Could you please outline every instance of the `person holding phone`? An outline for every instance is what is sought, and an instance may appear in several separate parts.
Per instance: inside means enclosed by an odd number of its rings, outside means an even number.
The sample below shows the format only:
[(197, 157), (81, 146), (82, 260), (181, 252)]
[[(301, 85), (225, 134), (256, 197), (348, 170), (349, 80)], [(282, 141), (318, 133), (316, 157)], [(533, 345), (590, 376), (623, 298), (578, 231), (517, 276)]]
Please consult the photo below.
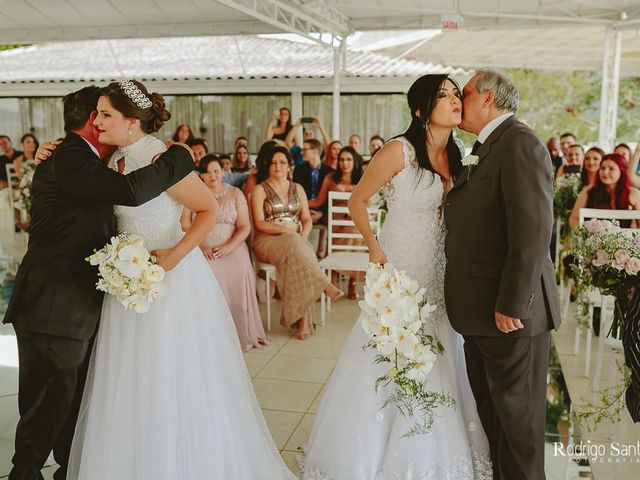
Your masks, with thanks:
[(278, 110), (274, 111), (267, 125), (265, 136), (265, 140), (285, 140), (292, 127), (290, 110), (286, 107), (282, 107)]

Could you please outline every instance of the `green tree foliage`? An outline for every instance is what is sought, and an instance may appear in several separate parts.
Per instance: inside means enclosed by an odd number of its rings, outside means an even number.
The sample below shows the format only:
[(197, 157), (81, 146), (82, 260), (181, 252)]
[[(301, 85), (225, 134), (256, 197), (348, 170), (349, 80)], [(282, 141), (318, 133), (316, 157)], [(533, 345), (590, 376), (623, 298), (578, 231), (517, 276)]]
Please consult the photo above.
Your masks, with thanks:
[[(552, 136), (557, 136), (566, 131), (574, 132), (581, 143), (597, 143), (600, 111), (601, 73), (584, 71), (566, 72), (537, 71), (525, 69), (512, 69), (508, 71), (519, 88), (521, 96), (519, 116), (537, 131), (538, 135), (545, 140)], [(640, 123), (640, 77), (621, 79), (620, 89), (617, 136), (619, 141), (635, 142)]]

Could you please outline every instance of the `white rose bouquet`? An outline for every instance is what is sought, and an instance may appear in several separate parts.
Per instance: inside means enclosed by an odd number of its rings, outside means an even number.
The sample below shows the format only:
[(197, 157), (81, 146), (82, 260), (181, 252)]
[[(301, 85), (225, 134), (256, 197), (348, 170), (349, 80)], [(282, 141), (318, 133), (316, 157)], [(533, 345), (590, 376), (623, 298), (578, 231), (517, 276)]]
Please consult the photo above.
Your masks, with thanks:
[(154, 300), (166, 294), (166, 288), (163, 282), (165, 272), (163, 268), (155, 264), (153, 259), (144, 245), (144, 240), (137, 235), (123, 233), (111, 238), (111, 241), (102, 248), (86, 259), (91, 265), (98, 266), (99, 274), (99, 279), (96, 285), (97, 289), (116, 296), (119, 302), (126, 308), (132, 309), (137, 313), (146, 313)]
[(450, 395), (443, 392), (434, 392), (427, 389), (428, 376), (439, 355), (444, 352), (444, 348), (437, 338), (436, 326), (430, 314), (437, 308), (425, 300), (425, 290), (403, 272), (396, 270), (390, 262), (384, 266), (370, 263), (366, 275), (364, 300), (359, 302), (363, 315), (361, 324), (370, 341), (363, 348), (376, 349), (375, 363), (388, 363), (389, 367), (386, 373), (378, 378), (375, 385), (376, 392), (382, 386), (393, 384), (394, 392), (384, 401), (383, 408), (394, 404), (403, 416), (416, 416), (417, 420), (404, 437), (429, 433), (434, 420), (434, 410), (440, 406), (455, 407), (455, 401)]
[(571, 254), (575, 256), (576, 262), (572, 267), (575, 273), (577, 286), (579, 290), (589, 287), (597, 288), (605, 295), (611, 295), (616, 298), (614, 320), (609, 334), (618, 339), (628, 308), (629, 298), (632, 287), (636, 287), (640, 279), (638, 275), (640, 271), (640, 234), (636, 231), (623, 230), (616, 222), (595, 219), (586, 222), (576, 230), (576, 246), (571, 250)]

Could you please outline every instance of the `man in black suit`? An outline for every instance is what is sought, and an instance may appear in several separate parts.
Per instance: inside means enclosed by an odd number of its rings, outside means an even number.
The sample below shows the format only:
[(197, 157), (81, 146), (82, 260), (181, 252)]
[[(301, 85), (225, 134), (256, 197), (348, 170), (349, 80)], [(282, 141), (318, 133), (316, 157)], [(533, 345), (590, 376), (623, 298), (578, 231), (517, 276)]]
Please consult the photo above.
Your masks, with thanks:
[(43, 478), (40, 471), (51, 450), (60, 467), (54, 474), (54, 479), (61, 480), (65, 478), (71, 444), (85, 381), (89, 359), (100, 316), (103, 293), (96, 290), (97, 270), (84, 260), (97, 248), (101, 248), (116, 232), (113, 204), (137, 206), (157, 196), (193, 171), (193, 160), (188, 150), (179, 146), (173, 146), (151, 165), (124, 176), (108, 168), (99, 156), (99, 150), (105, 148), (97, 143), (97, 131), (92, 123), (100, 91), (99, 87), (86, 87), (63, 98), (66, 137), (51, 158), (37, 168), (33, 180), (32, 219), (28, 249), (17, 273), (14, 291), (3, 323), (12, 323), (16, 332), (19, 356), (19, 385), (18, 400), (20, 419), (17, 426), (11, 480), (34, 480)]
[(518, 90), (506, 76), (490, 70), (480, 70), (464, 87), (464, 115), (461, 128), (479, 136), (472, 153), (462, 161), (467, 165), (460, 173), (446, 200), (445, 219), (447, 228), (445, 294), (447, 312), (453, 328), (463, 335), (468, 376), (477, 404), (479, 416), (489, 440), (495, 480), (544, 480), (544, 437), (546, 384), (550, 330), (559, 327), (560, 321), (554, 269), (549, 255), (549, 246), (553, 221), (551, 163), (547, 149), (532, 130), (514, 116), (519, 102)]

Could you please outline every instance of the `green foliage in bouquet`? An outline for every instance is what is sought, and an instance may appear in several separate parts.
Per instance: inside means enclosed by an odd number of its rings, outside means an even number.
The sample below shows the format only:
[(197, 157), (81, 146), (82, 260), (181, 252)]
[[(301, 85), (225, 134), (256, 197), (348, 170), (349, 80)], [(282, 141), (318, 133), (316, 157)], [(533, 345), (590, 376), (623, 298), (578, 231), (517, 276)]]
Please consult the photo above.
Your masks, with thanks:
[(575, 410), (574, 415), (577, 422), (586, 426), (589, 431), (594, 431), (602, 421), (607, 421), (611, 423), (617, 423), (621, 421), (621, 416), (624, 409), (624, 398), (626, 389), (631, 385), (631, 372), (625, 364), (617, 362), (618, 373), (622, 375), (623, 381), (616, 384), (615, 386), (601, 389), (596, 392), (598, 399), (595, 401), (589, 401), (582, 405), (580, 410)]

